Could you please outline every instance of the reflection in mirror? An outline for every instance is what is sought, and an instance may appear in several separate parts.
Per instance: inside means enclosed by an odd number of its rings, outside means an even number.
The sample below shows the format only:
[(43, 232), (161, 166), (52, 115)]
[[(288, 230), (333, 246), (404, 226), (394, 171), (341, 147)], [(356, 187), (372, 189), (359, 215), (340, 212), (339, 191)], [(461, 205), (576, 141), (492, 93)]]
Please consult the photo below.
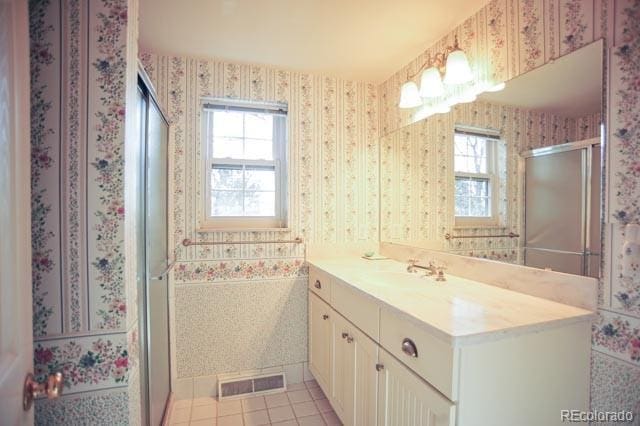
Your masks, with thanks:
[(600, 153), (602, 81), (602, 41), (597, 41), (555, 61), (507, 82), (503, 91), (481, 94), (475, 102), (456, 105), (449, 113), (434, 115), (388, 134), (381, 139), (381, 240), (404, 243), (466, 255), (583, 275), (599, 276), (600, 258)]

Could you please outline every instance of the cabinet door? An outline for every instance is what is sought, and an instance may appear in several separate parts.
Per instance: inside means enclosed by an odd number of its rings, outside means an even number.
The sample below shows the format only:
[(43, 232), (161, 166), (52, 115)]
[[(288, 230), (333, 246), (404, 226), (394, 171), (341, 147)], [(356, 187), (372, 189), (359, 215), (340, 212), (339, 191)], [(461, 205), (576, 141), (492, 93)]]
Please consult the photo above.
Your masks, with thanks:
[(330, 394), (331, 388), (331, 358), (332, 336), (332, 324), (331, 311), (330, 307), (314, 294), (309, 292), (309, 368), (317, 381), (326, 394)]
[(455, 422), (455, 405), (385, 351), (380, 349), (379, 362), (382, 366), (378, 395), (378, 425), (383, 426), (453, 426)]
[(350, 334), (353, 338), (355, 370), (354, 385), (354, 412), (351, 424), (358, 426), (377, 426), (377, 404), (378, 380), (379, 374), (376, 369), (376, 365), (378, 362), (378, 345), (353, 325)]
[(335, 412), (345, 425), (353, 425), (355, 386), (355, 342), (353, 336), (353, 326), (348, 321), (338, 314), (334, 312), (332, 324), (333, 333), (332, 385), (330, 399)]

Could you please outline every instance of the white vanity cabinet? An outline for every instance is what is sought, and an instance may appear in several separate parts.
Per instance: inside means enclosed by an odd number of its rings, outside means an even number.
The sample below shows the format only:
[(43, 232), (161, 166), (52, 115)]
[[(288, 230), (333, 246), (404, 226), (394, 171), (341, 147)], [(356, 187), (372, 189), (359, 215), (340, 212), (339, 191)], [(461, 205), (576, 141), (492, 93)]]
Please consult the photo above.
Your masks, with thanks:
[(332, 309), (313, 292), (309, 292), (309, 368), (329, 399), (335, 411), (344, 423), (348, 425), (373, 426), (377, 425), (378, 372), (377, 368), (379, 348), (377, 344), (341, 315)]
[(380, 350), (379, 365), (382, 373), (379, 381), (378, 426), (396, 426), (400, 425), (423, 426), (455, 426), (455, 405), (413, 373), (385, 350)]
[[(452, 425), (454, 405), (385, 351), (373, 340), (352, 323), (326, 303), (316, 292), (326, 296), (332, 290), (339, 289), (335, 293), (343, 297), (336, 305), (353, 308), (359, 321), (364, 321), (368, 309), (369, 327), (373, 334), (378, 334), (379, 310), (371, 312), (370, 301), (360, 300), (340, 283), (332, 280), (320, 271), (310, 272), (309, 313), (309, 368), (329, 399), (334, 410), (345, 425), (370, 426), (382, 425), (395, 426), (406, 424), (431, 426)], [(321, 282), (321, 290), (316, 285), (317, 279)]]
[(331, 389), (331, 378), (332, 374), (331, 369), (332, 343), (332, 311), (330, 307), (316, 295), (309, 293), (308, 316), (309, 314), (309, 349), (308, 353), (310, 370), (323, 390)]
[(347, 320), (336, 312), (333, 330), (333, 386), (331, 390), (330, 398), (336, 412), (346, 425), (375, 426), (377, 422), (377, 399), (378, 373), (376, 366), (378, 362), (378, 345)]
[[(461, 287), (466, 293), (455, 293), (451, 304), (435, 304), (424, 311), (424, 296), (436, 297), (437, 288), (431, 287), (428, 293), (418, 285), (414, 294), (405, 286), (401, 292), (376, 293), (376, 282), (369, 289), (362, 279), (352, 286), (346, 277), (335, 276), (312, 265), (310, 269), (309, 296), (309, 367), (344, 425), (373, 426), (514, 426), (561, 425), (560, 410), (588, 410), (589, 390), (590, 336), (592, 313), (526, 296), (493, 288), (482, 289)], [(511, 305), (485, 305), (493, 310), (491, 318), (520, 318), (536, 314), (541, 319), (527, 318), (532, 327), (513, 326), (493, 329), (485, 334), (456, 334), (443, 326), (443, 319), (464, 321), (463, 325), (476, 326), (467, 320), (478, 306), (465, 301), (481, 290), (491, 302), (511, 297)], [(449, 287), (441, 288), (446, 294), (457, 291), (454, 283), (448, 283)], [(548, 319), (555, 309), (566, 317)], [(387, 294), (404, 298), (390, 304)], [(427, 320), (415, 317), (414, 305)]]

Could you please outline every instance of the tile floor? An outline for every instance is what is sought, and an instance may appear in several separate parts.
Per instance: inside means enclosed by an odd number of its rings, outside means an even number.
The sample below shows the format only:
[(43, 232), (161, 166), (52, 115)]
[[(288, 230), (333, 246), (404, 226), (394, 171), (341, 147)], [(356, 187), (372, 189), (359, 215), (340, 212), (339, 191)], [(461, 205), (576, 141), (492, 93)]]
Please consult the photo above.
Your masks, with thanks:
[(216, 398), (208, 397), (176, 401), (169, 419), (169, 425), (194, 426), (198, 425), (217, 426), (252, 426), (265, 425), (298, 426), (327, 426), (342, 425), (316, 381), (302, 383), (289, 385), (287, 392), (271, 395), (254, 397), (241, 400), (231, 400), (218, 402)]

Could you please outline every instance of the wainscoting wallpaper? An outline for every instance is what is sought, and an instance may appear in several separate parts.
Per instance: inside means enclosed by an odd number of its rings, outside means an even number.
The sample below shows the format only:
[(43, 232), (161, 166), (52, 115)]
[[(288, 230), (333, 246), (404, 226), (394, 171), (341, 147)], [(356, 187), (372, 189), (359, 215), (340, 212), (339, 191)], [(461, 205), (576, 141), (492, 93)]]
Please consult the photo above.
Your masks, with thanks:
[[(577, 118), (566, 118), (547, 113), (478, 101), (455, 106), (450, 113), (436, 115), (408, 125), (381, 138), (381, 241), (416, 241), (427, 240), (438, 245), (449, 252), (516, 263), (519, 259), (518, 238), (489, 238), (446, 240), (444, 234), (467, 235), (483, 235), (517, 233), (522, 235), (522, 180), (518, 164), (520, 151), (597, 137), (600, 133), (601, 115), (597, 113)], [(496, 130), (501, 134), (506, 149), (499, 149), (500, 164), (506, 164), (506, 170), (500, 170), (499, 207), (500, 227), (481, 227), (454, 229), (453, 136), (456, 124)]]
[(129, 380), (136, 379), (137, 337), (135, 310), (128, 312), (127, 306), (135, 306), (135, 281), (125, 280), (127, 271), (135, 268), (135, 252), (125, 255), (125, 227), (135, 215), (135, 207), (125, 213), (124, 165), (125, 157), (125, 107), (129, 89), (135, 95), (137, 43), (137, 2), (130, 0), (31, 0), (30, 5), (31, 70), (32, 194), (32, 211), (34, 363), (36, 377), (41, 380), (52, 372), (63, 371), (65, 378), (64, 397), (59, 401), (37, 400), (35, 417), (38, 424), (112, 424), (128, 418), (133, 425), (139, 423), (138, 410), (131, 417), (127, 400), (140, 390), (127, 388)]
[[(408, 71), (414, 71), (423, 63), (427, 55), (452, 44), (456, 34), (468, 55), (478, 81), (487, 85), (508, 80), (600, 38), (604, 38), (607, 51), (605, 58), (606, 94), (604, 98), (606, 124), (606, 154), (604, 252), (603, 278), (600, 287), (599, 308), (600, 318), (593, 331), (592, 408), (605, 409), (640, 409), (640, 273), (623, 277), (621, 265), (624, 224), (640, 222), (640, 139), (638, 118), (640, 114), (640, 67), (637, 60), (640, 55), (640, 0), (493, 0), (458, 27), (380, 85), (380, 133), (385, 135), (417, 120), (412, 111), (402, 110), (397, 107), (400, 88)], [(440, 209), (435, 205), (437, 215)]]
[[(170, 246), (175, 248), (177, 262), (172, 275), (173, 297), (171, 302), (174, 371), (180, 388), (194, 378), (230, 372), (306, 362), (307, 358), (306, 268), (304, 264), (304, 244), (260, 244), (261, 240), (304, 238), (305, 243), (378, 241), (378, 110), (377, 87), (373, 84), (349, 81), (255, 65), (231, 63), (216, 60), (142, 53), (141, 59), (156, 88), (158, 97), (170, 120), (171, 194)], [(227, 98), (288, 103), (289, 119), (289, 228), (283, 231), (255, 232), (197, 232), (197, 217), (202, 205), (201, 182), (200, 102), (203, 97)], [(250, 240), (255, 244), (184, 247), (180, 244), (184, 238), (200, 241)]]

